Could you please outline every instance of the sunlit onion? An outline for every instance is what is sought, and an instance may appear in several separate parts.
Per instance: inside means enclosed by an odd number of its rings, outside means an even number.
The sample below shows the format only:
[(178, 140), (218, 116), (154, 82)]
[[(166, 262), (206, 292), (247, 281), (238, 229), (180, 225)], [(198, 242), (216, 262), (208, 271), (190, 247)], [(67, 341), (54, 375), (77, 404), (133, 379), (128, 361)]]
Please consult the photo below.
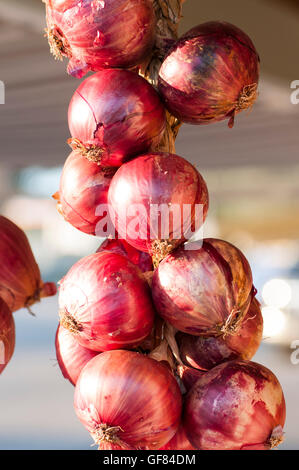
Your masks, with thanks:
[(202, 450), (247, 450), (254, 449), (265, 450), (278, 446), (283, 439), (283, 429), (286, 414), (284, 396), (280, 385), (276, 377), (270, 370), (259, 364), (253, 362), (239, 361), (232, 361), (220, 365), (205, 374), (196, 383), (187, 397), (185, 409), (184, 426), (188, 438), (193, 445)]
[(70, 132), (72, 137), (69, 142), (73, 150), (77, 150), (89, 160), (100, 164), (105, 167), (118, 167), (129, 158), (147, 151), (158, 144), (163, 134), (166, 122), (164, 108), (157, 92), (146, 80), (137, 74), (129, 71), (107, 69), (91, 76), (82, 83), (75, 92), (70, 103), (68, 115)]
[(250, 38), (238, 28), (228, 23), (218, 21), (205, 23), (195, 27), (181, 37), (169, 52), (162, 65), (159, 74), (159, 90), (164, 99), (166, 105), (173, 115), (185, 122), (196, 124), (207, 124), (222, 120), (229, 119), (229, 126), (233, 127), (234, 119), (236, 114), (251, 107), (257, 97), (257, 88), (259, 77), (259, 56)]
[(118, 350), (106, 352), (91, 360), (83, 370), (77, 383), (75, 395), (75, 408), (78, 418), (91, 434), (94, 440), (100, 449), (121, 449), (158, 449), (167, 443), (174, 435), (178, 428), (181, 414), (182, 400), (180, 391), (175, 379), (166, 367), (158, 362), (135, 352)]
[(207, 238), (202, 241), (190, 243), (177, 249), (163, 260), (154, 274), (152, 282), (152, 290), (154, 302), (158, 313), (178, 330), (193, 335), (220, 335), (235, 334), (238, 330), (251, 302), (252, 280), (252, 273), (248, 262), (243, 254), (230, 243), (217, 239)]
[(120, 236), (136, 248), (149, 253), (153, 256), (155, 263), (161, 260), (168, 252), (191, 236), (192, 228), (200, 228), (206, 216), (208, 209), (208, 192), (206, 184), (199, 172), (186, 160), (176, 155), (167, 153), (150, 153), (139, 157), (123, 165), (116, 173), (110, 186), (108, 196), (110, 215)]
[(61, 60), (65, 57), (69, 58), (68, 73), (76, 77), (80, 78), (90, 71), (98, 71), (105, 67), (113, 67), (130, 68), (142, 62), (150, 52), (154, 43), (155, 33), (155, 17), (152, 2), (147, 0), (42, 0), (46, 3), (47, 21), (47, 34), (51, 51), (56, 58)]
[(122, 348), (132, 348), (138, 346), (150, 333), (153, 325), (154, 313), (148, 285), (139, 269), (125, 257), (114, 253), (104, 251), (83, 258), (73, 266), (61, 282), (59, 299), (60, 313), (60, 321), (63, 326), (75, 335), (78, 342), (84, 347), (97, 351), (103, 351)]

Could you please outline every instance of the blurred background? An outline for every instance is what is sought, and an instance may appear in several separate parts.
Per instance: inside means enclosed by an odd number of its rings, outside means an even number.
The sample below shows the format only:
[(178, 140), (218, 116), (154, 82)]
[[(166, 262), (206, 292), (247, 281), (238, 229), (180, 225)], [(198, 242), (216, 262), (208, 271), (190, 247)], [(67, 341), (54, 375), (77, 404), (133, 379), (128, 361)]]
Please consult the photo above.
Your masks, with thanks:
[[(299, 105), (291, 104), (291, 82), (299, 78), (299, 0), (208, 0), (187, 0), (184, 6), (181, 33), (195, 25), (208, 20), (224, 20), (234, 23), (251, 36), (261, 56), (261, 79), (259, 100), (251, 111), (238, 115), (234, 129), (230, 130), (225, 122), (209, 126), (183, 126), (177, 141), (177, 153), (189, 159), (205, 177), (210, 190), (211, 206), (204, 235), (227, 239), (243, 250), (251, 263), (259, 299), (262, 303), (265, 326), (263, 344), (254, 359), (275, 371), (284, 389), (287, 403), (287, 418), (285, 442), (279, 449), (299, 449), (299, 408), (298, 404), (299, 372)], [(69, 136), (67, 125), (67, 109), (69, 101), (79, 82), (65, 74), (66, 63), (58, 63), (50, 56), (47, 42), (43, 35), (45, 24), (43, 3), (39, 0), (0, 0), (0, 80), (6, 84), (5, 104), (0, 106), (0, 211), (26, 230), (45, 280), (58, 281), (77, 259), (94, 251), (102, 241), (84, 235), (67, 225), (57, 213), (51, 196), (58, 188), (62, 166), (69, 152), (66, 140)], [(54, 338), (58, 320), (57, 298), (50, 298), (33, 307), (36, 318), (24, 311), (16, 312), (17, 341), (15, 355), (0, 379), (0, 449), (88, 449), (92, 443), (89, 435), (76, 419), (73, 408), (73, 387), (63, 379), (55, 359)]]

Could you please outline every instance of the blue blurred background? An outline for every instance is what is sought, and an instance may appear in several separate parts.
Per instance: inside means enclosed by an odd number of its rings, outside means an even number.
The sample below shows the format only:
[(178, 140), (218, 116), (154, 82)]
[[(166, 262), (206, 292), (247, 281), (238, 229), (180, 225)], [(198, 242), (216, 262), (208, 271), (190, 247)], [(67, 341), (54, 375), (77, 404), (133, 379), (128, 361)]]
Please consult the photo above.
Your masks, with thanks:
[[(195, 0), (186, 0), (181, 28), (182, 33), (197, 23), (213, 19), (230, 21), (245, 30), (252, 38), (261, 56), (262, 74), (259, 99), (251, 113), (244, 113), (237, 118), (235, 127), (231, 132), (225, 123), (205, 127), (183, 126), (177, 142), (177, 153), (189, 159), (205, 177), (210, 191), (211, 207), (203, 235), (228, 239), (244, 251), (251, 263), (259, 298), (262, 302), (265, 325), (263, 344), (254, 359), (275, 371), (284, 388), (287, 404), (286, 439), (280, 449), (299, 449), (299, 409), (297, 400), (299, 385), (299, 320), (299, 172), (298, 143), (299, 105), (290, 104), (291, 82), (298, 79), (299, 9), (297, 1), (238, 0), (199, 2)], [(0, 78), (6, 85), (6, 104), (0, 106), (0, 211), (26, 230), (45, 280), (58, 281), (78, 258), (97, 250), (100, 240), (82, 234), (66, 224), (57, 213), (51, 195), (57, 191), (61, 169), (68, 152), (67, 105), (79, 81), (66, 76), (64, 64), (56, 63), (49, 54), (47, 42), (43, 37), (44, 19), (43, 4), (38, 0), (0, 0)], [(55, 358), (54, 339), (58, 321), (57, 298), (50, 298), (33, 307), (36, 317), (30, 316), (26, 310), (15, 313), (17, 333), (16, 351), (11, 362), (0, 379), (0, 449), (88, 449), (92, 442), (88, 434), (77, 420), (73, 408), (73, 387), (63, 379)]]

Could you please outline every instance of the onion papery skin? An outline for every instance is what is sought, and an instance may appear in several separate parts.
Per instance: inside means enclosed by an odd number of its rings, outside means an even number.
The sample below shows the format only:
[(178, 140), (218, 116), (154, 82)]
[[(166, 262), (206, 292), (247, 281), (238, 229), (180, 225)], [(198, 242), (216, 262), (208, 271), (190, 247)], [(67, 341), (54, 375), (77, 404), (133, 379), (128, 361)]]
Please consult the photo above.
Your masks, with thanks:
[(178, 330), (196, 336), (227, 335), (236, 333), (244, 316), (247, 312), (252, 298), (252, 273), (248, 262), (239, 249), (225, 241), (211, 238), (207, 238), (202, 241), (189, 243), (177, 249), (163, 260), (154, 274), (152, 282), (152, 291), (154, 303), (158, 313)]
[(90, 76), (78, 87), (73, 96), (69, 106), (68, 116), (69, 126), (72, 138), (69, 142), (73, 150), (77, 150), (89, 159), (105, 167), (119, 167), (126, 160), (154, 148), (160, 141), (166, 127), (166, 116), (164, 107), (157, 92), (146, 80), (137, 74), (130, 71), (114, 69), (107, 69)]
[(97, 252), (107, 251), (122, 255), (126, 257), (134, 264), (143, 272), (148, 272), (153, 271), (153, 265), (151, 256), (147, 253), (138, 250), (124, 240), (116, 239), (107, 239), (102, 243)]
[[(95, 163), (89, 161), (83, 157), (77, 152), (72, 152), (69, 156), (64, 166), (61, 178), (59, 191), (53, 196), (57, 201), (57, 209), (62, 214), (66, 221), (79, 230), (90, 235), (97, 235), (97, 225), (102, 219), (107, 217), (106, 212), (100, 211), (100, 215), (97, 211), (101, 205), (107, 208), (109, 187), (115, 170), (111, 169), (103, 169)], [(111, 226), (111, 222), (106, 226)]]
[(15, 326), (14, 319), (10, 310), (5, 302), (0, 298), (0, 374), (2, 373), (7, 365), (11, 359), (13, 355), (15, 346)]
[(149, 335), (153, 326), (154, 316), (154, 311), (148, 285), (139, 269), (125, 257), (117, 254), (104, 251), (100, 253), (93, 254), (82, 259), (73, 266), (61, 282), (59, 299), (60, 315), (60, 323), (75, 335), (76, 340), (83, 346), (94, 351), (106, 351), (115, 349), (136, 347)]
[(181, 424), (176, 434), (175, 435), (167, 444), (160, 448), (160, 450), (196, 450), (191, 444), (188, 439), (185, 432), (183, 425)]
[(55, 283), (42, 283), (39, 267), (36, 262), (26, 235), (20, 228), (11, 221), (3, 216), (0, 216), (0, 262), (1, 266), (0, 279), (0, 296), (6, 303), (11, 311), (16, 311), (24, 307), (29, 308), (35, 303), (44, 297), (55, 295), (57, 291)]
[[(106, 352), (91, 360), (83, 370), (77, 383), (75, 394), (75, 408), (78, 418), (91, 434), (101, 449), (123, 449), (138, 449), (152, 450), (159, 449), (171, 439), (177, 431), (180, 422), (182, 403), (181, 394), (177, 383), (173, 376), (165, 366), (154, 360), (135, 352), (119, 350)], [(104, 431), (108, 428), (115, 428), (108, 443), (109, 433)]]
[(181, 121), (193, 124), (208, 124), (230, 118), (229, 127), (233, 126), (235, 114), (252, 106), (257, 96), (257, 88), (259, 77), (259, 56), (250, 38), (242, 31), (233, 25), (223, 22), (208, 22), (195, 27), (185, 34), (170, 50), (161, 67), (159, 74), (159, 90), (169, 111)]
[(69, 380), (71, 384), (76, 385), (79, 375), (86, 364), (99, 353), (83, 347), (79, 344), (74, 335), (60, 325), (59, 325), (57, 330), (55, 343), (57, 360), (62, 373), (65, 379)]
[(148, 0), (46, 0), (47, 24), (47, 32), (51, 51), (56, 58), (61, 60), (65, 57), (69, 58), (68, 73), (77, 78), (81, 78), (90, 71), (98, 71), (104, 68), (111, 67), (129, 68), (140, 64), (150, 54), (155, 38), (155, 17), (152, 2)]
[[(205, 219), (208, 211), (209, 199), (206, 183), (201, 175), (191, 164), (181, 157), (174, 154), (156, 152), (143, 155), (123, 165), (116, 173), (109, 188), (108, 199), (111, 218), (117, 231), (123, 239), (139, 250), (149, 253), (153, 256), (161, 254), (162, 259), (167, 253), (169, 248), (171, 249), (183, 242), (185, 238), (184, 234), (188, 232), (196, 222), (202, 223)], [(159, 224), (154, 224), (151, 215), (151, 208), (163, 205), (168, 208), (179, 207), (179, 218), (170, 212), (165, 224), (162, 218), (158, 218)], [(202, 204), (202, 220), (195, 221), (195, 206)], [(130, 212), (131, 208), (141, 209), (138, 215), (140, 221), (139, 228), (135, 229), (136, 224), (134, 222), (137, 212), (133, 210)], [(163, 233), (169, 221), (168, 239), (163, 238)], [(184, 205), (190, 209), (190, 215), (185, 216), (183, 210)]]
[(180, 356), (184, 363), (194, 368), (204, 370), (209, 370), (221, 363), (237, 359), (251, 360), (259, 347), (262, 340), (263, 328), (263, 319), (259, 303), (254, 297), (251, 303), (249, 309), (244, 318), (238, 331), (235, 335), (217, 336), (206, 337), (204, 336), (193, 336), (183, 333), (179, 334), (177, 338), (180, 348)]
[(284, 396), (280, 384), (274, 374), (268, 369), (258, 363), (243, 361), (232, 361), (220, 365), (205, 374), (199, 379), (186, 398), (184, 421), (184, 425), (187, 436), (192, 445), (203, 450), (265, 450), (276, 446), (282, 441), (283, 435), (282, 429), (284, 425), (286, 412)]

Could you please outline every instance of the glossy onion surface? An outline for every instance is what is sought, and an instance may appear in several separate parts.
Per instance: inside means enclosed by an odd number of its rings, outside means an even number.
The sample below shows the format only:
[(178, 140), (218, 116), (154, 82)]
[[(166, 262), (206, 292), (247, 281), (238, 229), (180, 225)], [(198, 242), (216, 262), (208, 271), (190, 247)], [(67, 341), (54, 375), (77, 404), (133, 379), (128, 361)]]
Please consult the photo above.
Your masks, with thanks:
[(156, 146), (160, 141), (164, 131), (166, 121), (164, 107), (157, 92), (147, 81), (136, 73), (124, 70), (117, 70), (107, 69), (88, 77), (78, 88), (75, 92), (70, 103), (68, 115), (69, 125), (72, 138), (69, 142), (73, 150), (77, 150), (90, 160), (107, 167), (117, 167), (130, 157), (143, 153)]
[(140, 270), (124, 256), (104, 251), (83, 258), (73, 266), (61, 282), (59, 299), (60, 313), (60, 321), (63, 326), (74, 334), (78, 342), (84, 347), (97, 351), (102, 351), (121, 348), (133, 348), (142, 342), (150, 333), (153, 325), (154, 311), (148, 286)]
[(182, 400), (180, 391), (176, 381), (167, 368), (156, 361), (135, 352), (118, 350), (103, 353), (89, 362), (80, 375), (76, 388), (75, 397), (75, 409), (78, 417), (82, 423), (88, 430), (101, 449), (158, 449), (171, 440), (178, 428), (181, 414)]
[(252, 278), (250, 266), (243, 254), (235, 247), (229, 243), (218, 239), (207, 238), (202, 241), (188, 244), (179, 248), (165, 258), (160, 264), (153, 277), (152, 288), (154, 303), (159, 314), (176, 328), (181, 331), (194, 335), (206, 334), (204, 335), (235, 333), (242, 317), (247, 311), (251, 302)]
[(192, 444), (202, 450), (265, 450), (276, 446), (283, 440), (283, 433), (282, 429), (284, 425), (286, 412), (283, 392), (277, 379), (271, 371), (262, 365), (253, 362), (239, 361), (232, 361), (220, 365), (205, 374), (197, 382), (188, 395), (186, 400), (184, 424), (187, 436)]
[[(190, 230), (197, 224), (199, 229), (205, 219), (208, 209), (208, 191), (205, 181), (199, 173), (188, 161), (176, 155), (167, 153), (150, 153), (139, 157), (123, 165), (116, 173), (110, 186), (108, 196), (110, 215), (120, 236), (136, 248), (154, 255), (163, 255), (163, 250), (167, 251), (169, 245), (177, 246), (190, 234)], [(164, 217), (156, 211), (159, 207), (166, 209)], [(195, 210), (197, 205), (202, 210), (197, 214)]]
[(222, 22), (208, 22), (195, 27), (185, 34), (172, 48), (163, 62), (159, 74), (159, 90), (170, 112), (184, 122), (195, 124), (208, 124), (229, 118), (229, 127), (233, 126), (235, 114), (252, 106), (257, 96), (257, 88), (259, 77), (259, 57), (251, 40), (245, 33), (238, 28), (228, 23)]
[(57, 201), (57, 209), (62, 214), (66, 221), (82, 232), (92, 235), (97, 235), (97, 224), (105, 217), (106, 221), (107, 212), (98, 209), (107, 206), (108, 200), (108, 191), (114, 172), (102, 168), (95, 163), (90, 162), (77, 152), (72, 152), (66, 161), (63, 170), (61, 178), (59, 191), (53, 196)]
[(57, 360), (61, 371), (64, 377), (74, 385), (75, 385), (82, 370), (87, 363), (99, 353), (88, 349), (80, 345), (72, 333), (60, 325), (57, 330), (55, 343)]
[(183, 333), (179, 335), (178, 340), (180, 348), (180, 356), (184, 363), (198, 369), (205, 370), (209, 370), (221, 363), (236, 359), (240, 359), (251, 360), (259, 347), (262, 339), (263, 329), (263, 319), (259, 303), (254, 297), (239, 329), (235, 335), (229, 334), (225, 336), (212, 336), (208, 337), (202, 336), (192, 336)]
[(47, 16), (48, 38), (51, 51), (56, 58), (61, 60), (65, 57), (69, 58), (68, 73), (79, 79), (90, 71), (97, 71), (107, 67), (114, 67), (129, 68), (139, 64), (145, 59), (150, 52), (154, 43), (155, 35), (155, 24), (156, 20), (151, 0), (45, 0)]

